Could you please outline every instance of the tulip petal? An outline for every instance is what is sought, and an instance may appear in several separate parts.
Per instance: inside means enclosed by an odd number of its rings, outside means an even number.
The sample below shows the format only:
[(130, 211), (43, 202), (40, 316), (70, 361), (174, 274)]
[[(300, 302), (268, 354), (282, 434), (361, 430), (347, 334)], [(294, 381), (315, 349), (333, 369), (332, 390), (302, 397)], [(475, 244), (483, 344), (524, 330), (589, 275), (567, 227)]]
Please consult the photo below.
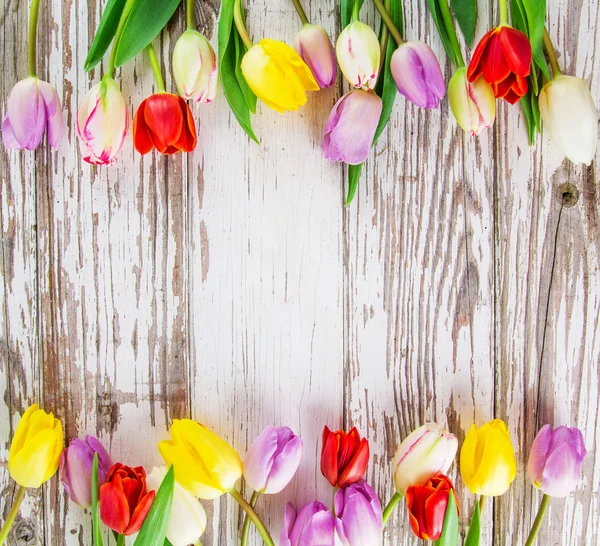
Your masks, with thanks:
[(432, 493), (425, 501), (424, 508), (426, 516), (428, 540), (437, 540), (441, 535), (446, 511), (448, 503), (448, 498), (449, 492), (446, 488), (445, 490), (438, 490)]
[(532, 53), (531, 43), (525, 34), (516, 29), (507, 26), (503, 26), (498, 34), (499, 41), (502, 47), (503, 55), (509, 67), (510, 71), (523, 78), (528, 76), (530, 72)]
[(133, 125), (134, 145), (138, 152), (143, 155), (150, 152), (154, 146), (147, 126), (144, 117), (144, 112), (146, 101), (143, 101), (140, 105), (134, 117)]
[(342, 472), (338, 481), (338, 487), (343, 488), (354, 483), (363, 477), (367, 468), (370, 456), (370, 450), (368, 442), (366, 438), (363, 438), (351, 461), (347, 465)]
[(5, 148), (10, 149), (20, 149), (22, 148), (20, 144), (17, 140), (15, 136), (14, 132), (10, 123), (10, 119), (6, 116), (3, 121), (2, 126), (2, 137)]
[(544, 494), (557, 498), (563, 498), (569, 495), (575, 488), (581, 477), (582, 459), (578, 459), (568, 443), (563, 443), (554, 449), (546, 461), (542, 473), (542, 477), (541, 481)]
[(107, 482), (100, 487), (100, 516), (103, 522), (106, 526), (120, 534), (124, 533), (130, 521), (130, 509), (123, 491), (121, 481), (121, 476), (116, 474), (113, 481)]
[(336, 485), (338, 478), (338, 440), (334, 433), (330, 432), (325, 439), (322, 447), (321, 462), (321, 471), (332, 486)]
[(483, 56), (489, 41), (496, 29), (492, 29), (485, 34), (479, 42), (474, 50), (473, 55), (468, 67), (467, 73), (467, 77), (470, 82), (477, 80), (482, 74), (481, 60)]
[(123, 534), (127, 536), (131, 535), (139, 531), (150, 509), (155, 497), (156, 493), (155, 491), (150, 491), (143, 496), (139, 501), (134, 510), (128, 525)]
[(303, 442), (299, 436), (294, 436), (290, 429), (289, 433), (294, 437), (290, 439), (279, 440), (280, 445), (273, 457), (272, 467), (270, 468), (268, 480), (265, 489), (265, 493), (272, 494), (278, 493), (286, 487), (297, 471), (302, 455)]
[(283, 524), (280, 537), (280, 546), (293, 546), (289, 537), (295, 523), (297, 514), (293, 504), (290, 502), (288, 502), (285, 507)]
[(508, 77), (511, 72), (509, 65), (504, 56), (502, 44), (499, 38), (499, 33), (495, 32), (490, 38), (486, 51), (482, 58), (481, 63), (482, 73), (484, 77), (489, 83), (500, 82)]
[(529, 479), (535, 487), (539, 488), (541, 484), (543, 468), (546, 460), (552, 439), (552, 430), (550, 425), (545, 425), (540, 430), (532, 443), (528, 460), (527, 473)]
[(35, 150), (41, 141), (47, 125), (46, 110), (43, 99), (38, 87), (39, 80), (34, 77), (28, 77), (15, 85), (11, 91), (8, 101), (6, 117), (10, 120), (10, 124), (14, 138), (19, 144), (19, 148), (24, 148), (30, 150)]
[(63, 116), (60, 101), (57, 93), (53, 86), (48, 83), (43, 81), (39, 81), (38, 86), (45, 106), (47, 125), (48, 142), (52, 148), (57, 148), (62, 132)]
[(160, 93), (151, 96), (147, 99), (143, 113), (145, 122), (148, 128), (150, 137), (154, 145), (159, 152), (164, 153), (168, 147), (178, 142), (184, 129), (184, 119), (178, 103), (178, 98), (173, 95), (165, 93)]
[(277, 434), (273, 426), (269, 425), (254, 441), (248, 450), (244, 459), (244, 476), (249, 485), (256, 491), (264, 492), (267, 485), (267, 479), (273, 463), (273, 457), (277, 449)]

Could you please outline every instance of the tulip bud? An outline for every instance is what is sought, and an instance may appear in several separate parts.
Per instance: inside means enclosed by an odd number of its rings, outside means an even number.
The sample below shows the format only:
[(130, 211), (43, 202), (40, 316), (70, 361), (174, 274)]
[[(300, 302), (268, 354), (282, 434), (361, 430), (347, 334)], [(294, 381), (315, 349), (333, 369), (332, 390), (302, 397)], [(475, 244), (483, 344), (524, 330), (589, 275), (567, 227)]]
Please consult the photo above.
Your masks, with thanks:
[(555, 145), (574, 163), (581, 163), (590, 165), (595, 155), (597, 145), (598, 115), (591, 93), (584, 81), (575, 77), (561, 74), (556, 76), (542, 88), (539, 97), (539, 108), (544, 127), (548, 132)]
[(339, 99), (334, 106), (325, 126), (322, 144), (322, 151), (323, 157), (332, 161), (342, 161), (346, 163), (356, 165), (365, 161), (371, 148), (382, 110), (382, 100), (373, 92), (366, 92), (359, 89), (348, 93)]
[(298, 34), (296, 40), (295, 49), (310, 69), (317, 83), (321, 89), (329, 87), (335, 83), (337, 72), (334, 48), (327, 33), (323, 27), (306, 23)]
[(244, 476), (246, 480), (254, 490), (266, 494), (275, 494), (283, 490), (292, 479), (298, 468), (301, 459), (303, 443), (300, 437), (296, 435), (287, 427), (278, 427), (268, 426), (254, 441), (247, 452), (244, 461)]
[(217, 62), (215, 53), (209, 41), (200, 33), (194, 30), (188, 30), (180, 36), (175, 45), (173, 53), (173, 71), (174, 79), (180, 95), (187, 100), (191, 99), (200, 103), (209, 103), (215, 98), (217, 81)]
[(60, 457), (64, 442), (62, 427), (60, 422), (53, 415), (42, 410), (37, 404), (32, 404), (23, 415), (16, 429), (10, 448), (8, 460), (8, 470), (12, 478), (22, 487), (38, 488), (55, 474), (59, 466)]
[(337, 534), (343, 546), (379, 546), (382, 542), (383, 525), (382, 520), (382, 509), (380, 501), (374, 491), (364, 480), (360, 481), (336, 492), (334, 499), (334, 504), (336, 516), (336, 528)]
[(399, 494), (404, 495), (409, 485), (424, 484), (435, 475), (439, 473), (445, 474), (450, 467), (456, 454), (458, 442), (455, 436), (436, 423), (428, 423), (411, 432), (400, 445), (396, 453), (393, 464), (395, 485)]
[(545, 425), (538, 433), (531, 447), (527, 469), (528, 476), (533, 485), (547, 495), (559, 498), (565, 497), (573, 491), (581, 478), (583, 461), (587, 453), (580, 429), (561, 426), (553, 430), (550, 425)]
[(102, 485), (105, 481), (112, 464), (110, 457), (100, 442), (95, 438), (88, 435), (84, 441), (77, 438), (71, 440), (70, 444), (62, 453), (60, 461), (60, 478), (69, 499), (85, 509), (92, 506), (92, 478), (94, 455), (98, 453), (98, 486)]
[(57, 148), (62, 131), (62, 112), (59, 98), (54, 88), (48, 83), (40, 80), (36, 77), (31, 76), (16, 83), (9, 95), (6, 114), (2, 124), (2, 136), (5, 147), (9, 149), (22, 149), (33, 150), (37, 148), (47, 129), (48, 135), (48, 141), (51, 147)]
[(484, 128), (488, 128), (493, 124), (495, 117), (495, 98), (492, 88), (482, 76), (471, 83), (467, 78), (467, 70), (464, 66), (457, 69), (450, 81), (448, 88), (448, 96), (451, 109), (460, 127), (474, 135), (478, 135)]
[(320, 502), (316, 501), (307, 504), (297, 513), (292, 503), (289, 501), (285, 508), (283, 525), (280, 540), (280, 546), (310, 546), (314, 545), (325, 546), (335, 546), (335, 519), (331, 511), (324, 505)]
[[(166, 536), (172, 546), (187, 546), (191, 544), (196, 544), (199, 538), (205, 531), (207, 520), (204, 509), (198, 499), (175, 482), (174, 487), (173, 496)], [(149, 490), (154, 491), (158, 490), (167, 473), (167, 467), (154, 467), (147, 477), (147, 486)]]
[(321, 471), (333, 487), (343, 488), (357, 482), (364, 476), (369, 461), (370, 451), (368, 442), (366, 438), (361, 438), (355, 426), (347, 434), (343, 429), (333, 432), (325, 425), (322, 437)]
[(100, 83), (94, 86), (85, 96), (79, 108), (77, 119), (77, 128), (80, 139), (81, 151), (84, 161), (93, 164), (106, 165), (112, 163), (118, 154), (124, 142), (129, 126), (129, 114), (125, 100), (117, 83), (109, 76), (105, 76)]
[(429, 109), (437, 108), (445, 93), (445, 83), (438, 60), (431, 48), (424, 43), (416, 41), (402, 43), (393, 54), (390, 63), (391, 72), (398, 88), (398, 92), (419, 107)]
[(343, 74), (354, 87), (366, 90), (373, 90), (376, 84), (380, 66), (380, 58), (381, 54), (379, 42), (377, 36), (371, 27), (359, 21), (351, 22), (340, 34), (336, 44), (336, 55)]

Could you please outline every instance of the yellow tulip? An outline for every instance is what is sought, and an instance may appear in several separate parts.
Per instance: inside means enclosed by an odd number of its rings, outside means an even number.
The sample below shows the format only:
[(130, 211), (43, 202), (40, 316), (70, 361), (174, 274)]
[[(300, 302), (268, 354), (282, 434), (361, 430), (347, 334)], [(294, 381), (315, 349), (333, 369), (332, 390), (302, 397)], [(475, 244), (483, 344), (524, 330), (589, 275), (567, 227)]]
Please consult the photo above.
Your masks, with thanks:
[(42, 410), (37, 404), (33, 404), (23, 415), (18, 425), (9, 451), (8, 468), (11, 477), (22, 487), (38, 488), (56, 473), (64, 443), (64, 438), (61, 423), (53, 415)]
[(478, 429), (474, 424), (467, 434), (460, 453), (460, 469), (462, 478), (467, 488), (476, 494), (487, 496), (496, 496), (501, 495), (507, 491), (516, 476), (516, 460), (507, 425), (501, 419), (496, 419), (489, 422)]
[(160, 442), (158, 448), (161, 455), (168, 466), (173, 465), (177, 482), (195, 496), (204, 499), (214, 499), (232, 489), (242, 474), (243, 468), (240, 456), (230, 445), (204, 426), (192, 420), (184, 419), (173, 421), (171, 428), (171, 440)]
[(262, 39), (259, 43), (250, 48), (245, 54), (241, 63), (242, 74), (252, 91), (268, 106), (282, 113), (288, 110), (296, 110), (307, 102), (306, 90), (319, 90), (319, 87), (309, 68), (296, 51), (283, 42), (269, 39)]

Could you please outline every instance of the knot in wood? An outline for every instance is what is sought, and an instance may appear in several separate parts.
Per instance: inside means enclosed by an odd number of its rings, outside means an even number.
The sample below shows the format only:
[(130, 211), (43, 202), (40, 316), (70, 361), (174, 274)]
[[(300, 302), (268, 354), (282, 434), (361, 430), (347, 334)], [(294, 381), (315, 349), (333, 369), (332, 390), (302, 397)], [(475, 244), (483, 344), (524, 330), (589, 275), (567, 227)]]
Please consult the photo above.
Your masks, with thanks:
[(576, 185), (570, 182), (566, 182), (559, 185), (557, 189), (557, 195), (562, 204), (565, 208), (569, 208), (575, 206), (579, 199), (580, 193)]

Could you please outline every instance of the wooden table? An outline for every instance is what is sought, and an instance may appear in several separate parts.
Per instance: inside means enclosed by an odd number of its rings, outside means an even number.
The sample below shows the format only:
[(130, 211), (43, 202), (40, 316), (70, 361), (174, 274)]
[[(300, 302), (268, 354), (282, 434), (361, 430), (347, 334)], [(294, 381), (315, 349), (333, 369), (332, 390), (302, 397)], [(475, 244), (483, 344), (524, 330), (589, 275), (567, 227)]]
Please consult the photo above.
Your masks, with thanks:
[[(588, 168), (573, 167), (544, 135), (530, 149), (520, 108), (500, 103), (495, 127), (475, 139), (458, 129), (445, 100), (438, 111), (421, 111), (399, 97), (389, 125), (370, 157), (353, 205), (344, 209), (346, 170), (320, 157), (322, 126), (343, 85), (311, 95), (307, 107), (282, 116), (261, 105), (254, 124), (262, 146), (251, 143), (238, 126), (222, 95), (211, 106), (193, 106), (200, 139), (194, 154), (166, 157), (134, 154), (130, 136), (115, 166), (95, 169), (82, 162), (74, 123), (79, 102), (101, 75), (81, 70), (104, 1), (43, 0), (39, 26), (39, 76), (55, 85), (64, 103), (66, 134), (56, 152), (43, 145), (34, 153), (1, 151), (0, 393), (2, 514), (16, 492), (5, 467), (9, 443), (20, 413), (35, 400), (61, 417), (67, 437), (97, 434), (118, 461), (150, 467), (161, 461), (156, 446), (173, 418), (191, 417), (210, 426), (243, 453), (251, 440), (269, 423), (290, 425), (305, 438), (305, 454), (297, 477), (281, 495), (261, 501), (259, 509), (278, 538), (285, 502), (331, 501), (331, 490), (318, 468), (321, 427), (357, 426), (370, 440), (373, 454), (367, 477), (385, 500), (392, 494), (391, 461), (397, 444), (415, 427), (431, 419), (446, 425), (462, 439), (470, 426), (497, 417), (507, 420), (517, 452), (518, 476), (509, 492), (484, 507), (484, 545), (522, 545), (542, 495), (528, 483), (524, 470), (534, 433), (545, 423), (576, 425), (583, 430), (589, 453), (579, 489), (567, 499), (553, 501), (538, 544), (580, 546), (594, 544), (600, 533), (598, 430), (600, 359), (600, 187), (598, 161)], [(548, 25), (566, 72), (585, 78), (600, 105), (600, 13), (597, 1), (550, 1)], [(56, 477), (40, 492), (29, 492), (10, 545), (90, 544), (90, 515), (67, 501)], [(3, 110), (12, 85), (26, 75), (27, 1), (2, 0), (0, 44), (3, 66), (0, 96)], [(292, 42), (299, 26), (290, 1), (251, 0), (250, 33)], [(205, 504), (209, 521), (203, 545), (235, 545), (241, 519), (233, 501), (225, 497)], [(140, 55), (118, 74), (132, 112), (154, 89), (149, 62)], [(405, 5), (407, 38), (427, 40), (443, 61), (447, 79), (452, 72), (423, 1)], [(307, 14), (336, 36), (340, 25), (334, 0), (313, 0)], [(410, 532), (405, 506), (401, 506), (386, 534), (386, 544), (418, 544)], [(216, 39), (217, 0), (196, 1), (198, 27)], [(185, 24), (182, 10), (156, 44), (165, 60)], [(477, 38), (497, 20), (486, 3), (481, 1)], [(463, 517), (471, 513), (474, 497), (460, 486)], [(377, 22), (369, 4), (366, 20)]]

